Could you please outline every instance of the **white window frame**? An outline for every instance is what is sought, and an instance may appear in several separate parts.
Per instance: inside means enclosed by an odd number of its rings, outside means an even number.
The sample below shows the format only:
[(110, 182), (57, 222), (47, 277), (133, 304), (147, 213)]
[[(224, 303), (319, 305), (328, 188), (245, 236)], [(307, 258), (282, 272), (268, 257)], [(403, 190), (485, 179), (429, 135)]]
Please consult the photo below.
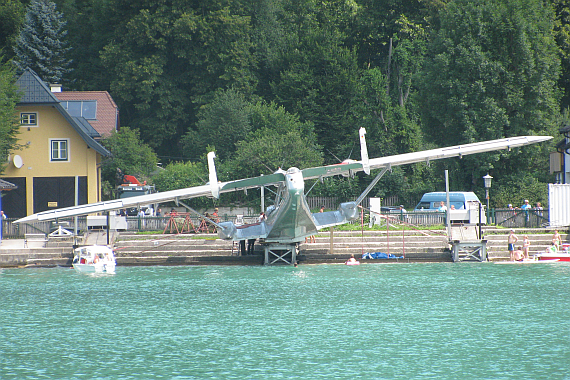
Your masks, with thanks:
[[(97, 120), (97, 109), (98, 107), (97, 100), (70, 100), (66, 101), (61, 102), (63, 106), (66, 110), (69, 110), (69, 104), (70, 102), (75, 103), (79, 103), (80, 105), (80, 113), (79, 117), (85, 117), (85, 119), (90, 120)], [(94, 103), (95, 117), (93, 118), (88, 118), (83, 115), (84, 109), (84, 103)]]
[[(37, 127), (38, 125), (38, 113), (36, 112), (20, 112), (20, 123), (21, 127)], [(25, 115), (32, 116), (30, 115), (34, 115), (35, 119), (35, 123), (29, 123), (29, 117), (26, 123), (24, 123), (24, 117)]]
[[(67, 138), (54, 139), (56, 138), (49, 140), (49, 146), (50, 162), (69, 162), (70, 160), (70, 146), (69, 139)], [(57, 153), (62, 152), (62, 151), (66, 153), (66, 157), (64, 158), (54, 158), (54, 143), (59, 143), (58, 146)], [(61, 150), (61, 143), (62, 143), (65, 142), (66, 148), (65, 146), (65, 150)]]

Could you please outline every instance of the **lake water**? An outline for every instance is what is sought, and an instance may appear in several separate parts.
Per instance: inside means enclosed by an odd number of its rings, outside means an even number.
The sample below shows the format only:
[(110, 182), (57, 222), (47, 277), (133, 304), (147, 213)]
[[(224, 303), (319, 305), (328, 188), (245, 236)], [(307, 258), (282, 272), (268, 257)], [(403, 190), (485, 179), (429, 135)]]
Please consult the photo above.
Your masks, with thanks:
[(0, 270), (0, 379), (570, 379), (570, 264), (498, 265), (489, 263), (431, 264), (301, 265), (297, 267), (188, 266), (184, 267), (118, 267), (115, 275), (91, 276), (78, 274), (70, 268)]

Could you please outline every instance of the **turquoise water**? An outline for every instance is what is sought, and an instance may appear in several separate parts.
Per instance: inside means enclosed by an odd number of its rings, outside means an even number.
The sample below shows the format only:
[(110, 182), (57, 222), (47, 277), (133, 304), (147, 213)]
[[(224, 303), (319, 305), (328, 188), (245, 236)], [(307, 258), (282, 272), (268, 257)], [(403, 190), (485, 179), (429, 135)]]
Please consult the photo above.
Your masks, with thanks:
[(0, 379), (408, 379), (570, 379), (570, 264), (515, 265), (438, 263), (434, 264), (370, 264), (350, 267), (342, 265), (309, 265), (294, 267), (189, 266), (185, 267), (118, 267), (116, 275), (94, 277), (75, 273), (72, 269), (7, 269), (0, 271)]

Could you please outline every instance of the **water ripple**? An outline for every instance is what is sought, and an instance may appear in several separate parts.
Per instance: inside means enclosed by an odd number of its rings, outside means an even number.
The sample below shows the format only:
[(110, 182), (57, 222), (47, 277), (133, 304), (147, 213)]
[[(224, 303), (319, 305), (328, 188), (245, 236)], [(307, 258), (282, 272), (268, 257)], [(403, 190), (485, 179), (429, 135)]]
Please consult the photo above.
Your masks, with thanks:
[(482, 264), (410, 264), (345, 266), (341, 265), (312, 265), (295, 267), (233, 267), (211, 266), (175, 267), (119, 267), (115, 276), (92, 277), (80, 275), (69, 269), (7, 269), (0, 272), (0, 378), (133, 379), (427, 379), (570, 379), (570, 334), (568, 285), (570, 265), (498, 265)]

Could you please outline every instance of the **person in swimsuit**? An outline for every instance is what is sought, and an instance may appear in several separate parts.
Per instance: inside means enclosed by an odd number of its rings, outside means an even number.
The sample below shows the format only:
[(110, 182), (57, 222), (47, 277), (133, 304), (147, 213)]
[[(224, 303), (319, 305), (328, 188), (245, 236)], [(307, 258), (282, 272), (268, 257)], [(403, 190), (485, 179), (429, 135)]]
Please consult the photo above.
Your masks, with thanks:
[(508, 237), (508, 249), (510, 256), (510, 260), (513, 261), (514, 261), (514, 256), (515, 244), (518, 240), (518, 237), (514, 234), (514, 230), (512, 228)]
[(527, 235), (526, 234), (523, 238), (523, 253), (525, 258), (528, 259), (529, 259), (530, 241)]
[(520, 246), (513, 252), (514, 257), (514, 261), (522, 261), (525, 259), (524, 254)]
[(555, 232), (552, 239), (552, 243), (556, 246), (557, 250), (560, 250), (560, 247), (562, 243), (562, 240), (560, 235), (558, 231), (559, 230), (555, 230)]

